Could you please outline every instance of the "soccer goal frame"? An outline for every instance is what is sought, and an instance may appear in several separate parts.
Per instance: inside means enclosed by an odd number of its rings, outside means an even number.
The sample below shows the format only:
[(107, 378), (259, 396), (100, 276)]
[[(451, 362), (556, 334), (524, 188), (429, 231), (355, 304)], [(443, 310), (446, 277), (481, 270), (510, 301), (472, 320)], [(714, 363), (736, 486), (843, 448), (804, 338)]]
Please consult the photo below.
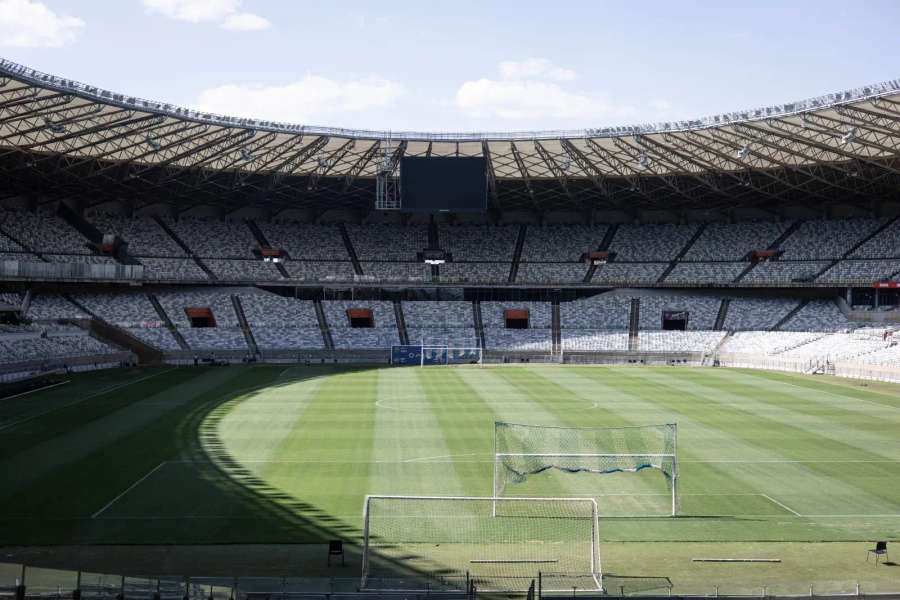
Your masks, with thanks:
[[(447, 547), (455, 543), (484, 547), (480, 552), (499, 552), (503, 546), (490, 537), (496, 534), (497, 519), (511, 518), (510, 533), (523, 539), (506, 542), (517, 545), (519, 551), (534, 552), (535, 539), (521, 519), (526, 518), (552, 520), (544, 533), (554, 532), (561, 538), (582, 520), (589, 521), (590, 532), (577, 528), (581, 538), (575, 540), (555, 539), (548, 548), (561, 552), (574, 552), (563, 560), (548, 560), (546, 556), (529, 558), (521, 557), (511, 558), (490, 554), (469, 555), (464, 565), (442, 565), (442, 576), (446, 576), (447, 570), (468, 582), (471, 570), (483, 566), (496, 569), (507, 565), (511, 568), (522, 567), (534, 567), (528, 574), (481, 575), (476, 571), (471, 574), (480, 590), (496, 592), (521, 592), (525, 587), (491, 586), (493, 580), (514, 580), (527, 586), (525, 579), (534, 579), (540, 573), (544, 576), (544, 591), (559, 592), (573, 592), (571, 581), (590, 582), (581, 591), (604, 592), (599, 549), (599, 515), (596, 499), (586, 497), (569, 498), (559, 497), (504, 497), (366, 495), (364, 503), (361, 591), (416, 591), (408, 587), (402, 589), (373, 585), (371, 573), (372, 553), (372, 526), (373, 502), (386, 501), (390, 503), (430, 503), (439, 508), (456, 503), (480, 506), (479, 514), (455, 517), (444, 512), (435, 513), (436, 519), (471, 518), (494, 524), (485, 528), (485, 539), (472, 541), (470, 530), (460, 534), (464, 538), (457, 542), (452, 539), (452, 533), (466, 528), (461, 524), (457, 526), (441, 526), (438, 530), (450, 534), (439, 543), (427, 539), (427, 528), (416, 522), (413, 526), (416, 543), (436, 547)], [(427, 519), (421, 516), (388, 514), (385, 518), (389, 521)], [(529, 512), (542, 506), (558, 508), (558, 514), (536, 515)], [(389, 549), (403, 544), (403, 540), (387, 539), (376, 534)], [(577, 557), (573, 549), (589, 543), (589, 555)], [(577, 571), (554, 571), (562, 562), (567, 567), (575, 566), (571, 562), (579, 564)], [(565, 515), (565, 509), (580, 506), (578, 514)], [(423, 583), (440, 576), (429, 577), (429, 573), (421, 573)], [(405, 559), (401, 555), (395, 559), (402, 563)], [(379, 555), (380, 560), (392, 560)], [(409, 553), (405, 548), (402, 555)]]
[[(628, 472), (637, 472), (647, 468), (658, 469), (666, 479), (671, 495), (669, 516), (676, 516), (679, 510), (678, 493), (677, 424), (670, 424), (608, 428), (577, 428), (515, 424), (495, 421), (493, 479), (492, 496), (502, 499), (508, 476), (522, 479), (552, 469), (573, 473), (595, 473), (599, 475)], [(612, 452), (624, 439), (645, 438), (648, 446), (654, 444), (645, 452)], [(580, 449), (593, 443), (600, 445), (597, 452), (570, 452), (558, 451), (561, 439)], [(552, 432), (550, 439), (543, 439), (544, 432)], [(535, 451), (512, 451), (527, 448)], [(604, 442), (614, 447), (603, 447)]]

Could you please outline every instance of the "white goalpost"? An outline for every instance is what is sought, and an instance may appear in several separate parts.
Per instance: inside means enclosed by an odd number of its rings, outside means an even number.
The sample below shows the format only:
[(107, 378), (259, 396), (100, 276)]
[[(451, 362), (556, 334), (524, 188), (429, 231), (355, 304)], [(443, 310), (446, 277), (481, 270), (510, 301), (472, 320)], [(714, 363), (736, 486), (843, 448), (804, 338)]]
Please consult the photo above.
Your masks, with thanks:
[(468, 581), (473, 581), (479, 590), (504, 592), (521, 591), (540, 573), (545, 591), (603, 591), (599, 552), (599, 525), (597, 503), (593, 498), (526, 498), (399, 496), (369, 495), (365, 499), (361, 590), (403, 590), (398, 581), (405, 579), (431, 581), (430, 589), (462, 589)]
[[(500, 499), (511, 488), (513, 496), (528, 496), (522, 484), (541, 479), (540, 474), (556, 473), (555, 483), (563, 486), (569, 496), (575, 493), (573, 488), (589, 497), (618, 496), (619, 503), (640, 499), (638, 513), (677, 515), (678, 509), (677, 424), (612, 428), (576, 428), (527, 425), (495, 422), (493, 496)], [(636, 486), (638, 481), (618, 478), (616, 492), (608, 495), (600, 490), (602, 480), (589, 475), (610, 475), (618, 473), (637, 473), (646, 469), (658, 470), (664, 478), (665, 490), (646, 492)], [(660, 489), (661, 483), (651, 483), (653, 490)], [(542, 496), (548, 492), (536, 482)], [(653, 497), (666, 498), (662, 506)], [(640, 485), (648, 485), (645, 479)]]

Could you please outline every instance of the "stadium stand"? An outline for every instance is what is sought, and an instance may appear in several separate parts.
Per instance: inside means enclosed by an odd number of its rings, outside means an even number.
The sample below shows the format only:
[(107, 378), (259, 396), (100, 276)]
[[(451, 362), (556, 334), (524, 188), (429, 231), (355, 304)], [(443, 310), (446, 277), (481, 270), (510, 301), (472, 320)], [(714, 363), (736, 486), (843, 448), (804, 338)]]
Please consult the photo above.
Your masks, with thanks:
[(0, 215), (0, 229), (15, 239), (25, 241), (31, 250), (41, 253), (72, 254), (91, 254), (85, 238), (61, 218), (48, 211), (30, 212), (15, 210), (17, 211), (3, 211)]
[(607, 231), (608, 227), (604, 225), (592, 228), (578, 225), (546, 225), (539, 227), (529, 227), (526, 235), (521, 257), (521, 261), (532, 262), (573, 262), (579, 260), (582, 254), (597, 250)]
[(469, 263), (452, 262), (440, 265), (440, 281), (455, 282), (488, 283), (502, 283), (508, 280), (510, 269), (509, 263), (467, 262)]
[(686, 253), (683, 259), (689, 261), (736, 261), (743, 260), (751, 251), (767, 249), (787, 228), (791, 223), (767, 222), (743, 222), (739, 223), (710, 223)]
[(843, 260), (828, 269), (817, 278), (817, 282), (847, 284), (858, 284), (867, 285), (877, 281), (896, 280), (898, 272), (900, 272), (900, 260)]
[(187, 258), (178, 258), (140, 257), (140, 262), (144, 267), (145, 277), (149, 279), (161, 280), (204, 281), (209, 279), (206, 274), (193, 259)]
[(506, 225), (502, 226), (480, 225), (444, 225), (439, 228), (439, 237), (442, 248), (451, 253), (454, 261), (504, 261), (508, 262), (512, 260), (518, 233), (518, 227)]
[(367, 224), (365, 225), (347, 225), (346, 229), (358, 256), (361, 261), (383, 260), (392, 261), (416, 261), (418, 253), (428, 246), (427, 228), (420, 226), (405, 226), (382, 224)]
[[(481, 303), (482, 322), (484, 330), (486, 349), (494, 349), (516, 351), (537, 351), (548, 352), (552, 350), (552, 312), (550, 303), (540, 302), (505, 302), (488, 301)], [(528, 327), (524, 329), (507, 328), (505, 316), (507, 310), (522, 311), (528, 311)]]
[(454, 347), (473, 347), (478, 346), (475, 333), (473, 312), (471, 303), (455, 301), (402, 301), (402, 308), (411, 343), (422, 343), (434, 345), (448, 345)]
[(648, 330), (663, 328), (664, 313), (669, 312), (684, 312), (688, 314), (687, 328), (693, 330), (712, 330), (721, 302), (720, 298), (705, 296), (671, 295), (642, 295), (640, 299), (640, 328)]
[(577, 262), (559, 263), (546, 263), (524, 262), (519, 265), (516, 281), (522, 283), (552, 284), (557, 283), (579, 283), (583, 281), (587, 273), (587, 264)]
[(840, 220), (813, 220), (804, 222), (781, 246), (783, 252), (781, 260), (816, 260), (841, 258), (851, 247), (885, 223), (886, 219), (857, 218)]
[(177, 220), (165, 217), (164, 221), (187, 246), (198, 256), (205, 258), (253, 258), (252, 249), (259, 246), (246, 223), (239, 221), (232, 221), (220, 219), (183, 216)]
[(113, 233), (117, 235), (128, 244), (128, 251), (130, 255), (140, 257), (180, 257), (185, 256), (184, 251), (153, 218), (146, 216), (139, 216), (129, 217), (105, 213), (88, 214), (88, 220), (102, 233)]
[(769, 285), (780, 283), (803, 282), (812, 281), (819, 272), (828, 267), (832, 263), (823, 261), (765, 261), (758, 264), (743, 278), (742, 283)]
[(269, 281), (283, 279), (275, 264), (257, 259), (251, 260), (217, 259), (208, 258), (203, 261), (207, 266), (220, 281), (243, 281), (247, 282), (262, 281)]
[(286, 251), (292, 260), (350, 261), (350, 258), (337, 227), (329, 225), (318, 225), (287, 221), (255, 221), (271, 246)]
[(374, 277), (377, 281), (414, 281), (423, 282), (432, 280), (430, 266), (423, 263), (411, 262), (362, 262), (360, 265), (365, 275)]
[(749, 263), (739, 262), (681, 262), (676, 265), (670, 273), (666, 276), (665, 281), (671, 283), (701, 284), (706, 283), (732, 283), (742, 271), (747, 267)]
[(352, 281), (355, 276), (352, 263), (348, 261), (343, 262), (305, 261), (289, 260), (284, 265), (292, 279), (316, 281)]
[(730, 300), (727, 314), (724, 323), (724, 329), (731, 331), (767, 331), (771, 329), (799, 305), (799, 300), (780, 298), (734, 298)]
[(609, 250), (617, 253), (616, 261), (666, 261), (674, 259), (679, 252), (696, 232), (699, 226), (695, 224), (686, 225), (666, 224), (648, 224), (644, 225), (623, 225), (618, 228)]
[(657, 282), (667, 267), (669, 263), (631, 263), (611, 262), (598, 267), (593, 275), (592, 282), (598, 284), (624, 285), (635, 284), (651, 284)]
[(90, 318), (87, 314), (62, 296), (57, 294), (37, 294), (32, 298), (26, 314), (28, 318), (35, 320), (78, 319)]
[(628, 330), (631, 301), (630, 296), (610, 292), (560, 304), (560, 325), (563, 330)]
[[(385, 301), (324, 301), (322, 305), (335, 347), (341, 349), (360, 349), (389, 348), (393, 345), (399, 344), (400, 340), (392, 304)], [(371, 327), (353, 327), (348, 311), (354, 309), (370, 310), (372, 315)]]
[(844, 314), (833, 300), (812, 300), (804, 306), (780, 328), (786, 331), (805, 331), (834, 332), (848, 329), (852, 326)]

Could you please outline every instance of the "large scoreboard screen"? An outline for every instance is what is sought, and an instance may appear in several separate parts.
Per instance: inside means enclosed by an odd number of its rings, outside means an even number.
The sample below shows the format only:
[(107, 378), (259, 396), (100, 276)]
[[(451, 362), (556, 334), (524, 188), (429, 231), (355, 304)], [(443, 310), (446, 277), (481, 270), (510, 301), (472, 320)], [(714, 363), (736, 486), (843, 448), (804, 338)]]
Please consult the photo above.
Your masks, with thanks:
[(482, 157), (402, 157), (400, 165), (400, 178), (401, 206), (403, 211), (432, 213), (443, 212), (482, 212), (486, 211), (487, 193), (487, 181), (486, 160)]

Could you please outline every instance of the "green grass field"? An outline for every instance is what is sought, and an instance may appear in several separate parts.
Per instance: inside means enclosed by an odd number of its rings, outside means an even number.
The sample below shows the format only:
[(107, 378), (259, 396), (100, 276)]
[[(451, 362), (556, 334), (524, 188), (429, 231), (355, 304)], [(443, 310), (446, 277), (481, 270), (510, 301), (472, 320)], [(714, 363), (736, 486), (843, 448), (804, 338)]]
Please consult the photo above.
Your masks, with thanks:
[[(365, 494), (484, 496), (491, 494), (493, 421), (591, 427), (677, 422), (681, 517), (609, 517), (640, 507), (665, 487), (658, 471), (604, 476), (599, 489), (601, 564), (611, 586), (652, 586), (656, 578), (669, 578), (678, 593), (756, 593), (804, 593), (812, 583), (817, 591), (851, 591), (858, 581), (864, 591), (900, 591), (900, 565), (865, 563), (865, 551), (876, 538), (900, 542), (900, 386), (744, 370), (632, 367), (524, 366), (368, 369), (263, 366), (219, 368), (160, 368), (79, 375), (63, 386), (0, 402), (0, 540), (9, 561), (27, 552), (14, 547), (56, 547), (56, 566), (80, 559), (78, 545), (90, 544), (93, 568), (126, 569), (128, 552), (96, 550), (135, 545), (208, 544), (303, 544), (295, 555), (310, 559), (278, 561), (261, 546), (238, 546), (241, 555), (206, 564), (198, 549), (189, 565), (170, 557), (155, 572), (227, 567), (243, 573), (358, 576), (358, 554), (352, 551), (346, 567), (325, 568), (319, 544), (333, 537), (358, 542)], [(567, 496), (576, 480), (554, 475), (541, 483), (541, 492)], [(755, 564), (696, 563), (691, 558), (781, 558), (781, 563)]]

